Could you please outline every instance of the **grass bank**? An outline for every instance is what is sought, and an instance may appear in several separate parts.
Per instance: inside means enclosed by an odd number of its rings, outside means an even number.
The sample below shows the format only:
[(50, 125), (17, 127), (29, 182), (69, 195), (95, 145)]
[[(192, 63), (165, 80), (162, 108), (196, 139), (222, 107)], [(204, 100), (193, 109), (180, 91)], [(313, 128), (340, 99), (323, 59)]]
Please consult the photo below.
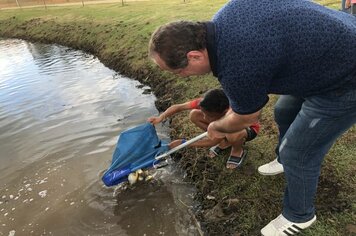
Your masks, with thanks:
[[(185, 2), (176, 0), (169, 1), (153, 0), (140, 2), (129, 2), (123, 7), (121, 3), (113, 4), (89, 5), (84, 7), (76, 6), (50, 7), (46, 10), (40, 8), (0, 11), (0, 36), (20, 38), (29, 40), (50, 43), (57, 43), (89, 52), (97, 56), (106, 65), (121, 73), (151, 86), (158, 98), (157, 107), (162, 110), (171, 104), (184, 101), (202, 95), (207, 89), (220, 86), (213, 76), (204, 76), (192, 78), (178, 78), (158, 70), (147, 58), (147, 44), (151, 33), (158, 26), (169, 21), (181, 19), (200, 20), (208, 20), (227, 1), (223, 0), (190, 0)], [(205, 149), (189, 149), (179, 153), (181, 167), (187, 170), (187, 176), (198, 189), (197, 200), (201, 201), (201, 207), (196, 213), (206, 235), (258, 235), (261, 228), (281, 212), (281, 205), (285, 183), (283, 175), (270, 177), (260, 176), (256, 171), (258, 166), (274, 158), (274, 146), (277, 140), (277, 130), (273, 120), (272, 107), (277, 98), (272, 95), (270, 101), (264, 111), (262, 121), (262, 130), (258, 138), (246, 145), (249, 150), (249, 159), (240, 171), (229, 171), (225, 169), (227, 153), (214, 159), (207, 158)], [(356, 211), (356, 179), (355, 175), (356, 167), (355, 159), (356, 149), (356, 129), (355, 127), (340, 138), (329, 153), (325, 160), (321, 175), (317, 198), (318, 221), (312, 229), (307, 231), (304, 235), (351, 235), (355, 233)], [(172, 137), (192, 137), (201, 132), (191, 125), (186, 114), (182, 114), (171, 119)], [(320, 3), (336, 8), (340, 7), (339, 2), (324, 1)]]

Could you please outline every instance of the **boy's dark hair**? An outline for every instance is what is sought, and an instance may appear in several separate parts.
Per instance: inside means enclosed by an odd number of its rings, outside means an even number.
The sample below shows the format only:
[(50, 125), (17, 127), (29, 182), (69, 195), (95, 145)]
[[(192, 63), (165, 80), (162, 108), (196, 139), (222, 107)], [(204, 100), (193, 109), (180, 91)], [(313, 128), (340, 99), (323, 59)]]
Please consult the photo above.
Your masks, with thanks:
[(149, 55), (151, 58), (154, 54), (158, 54), (160, 58), (164, 61), (167, 66), (172, 69), (177, 69), (184, 68), (188, 65), (187, 52), (195, 50), (202, 50), (206, 48), (206, 26), (204, 22), (179, 21), (173, 22), (160, 26), (152, 35), (149, 44)]
[(200, 107), (208, 112), (216, 113), (221, 114), (225, 112), (229, 107), (229, 101), (222, 89), (213, 89), (206, 92), (203, 99), (200, 101), (199, 105)]

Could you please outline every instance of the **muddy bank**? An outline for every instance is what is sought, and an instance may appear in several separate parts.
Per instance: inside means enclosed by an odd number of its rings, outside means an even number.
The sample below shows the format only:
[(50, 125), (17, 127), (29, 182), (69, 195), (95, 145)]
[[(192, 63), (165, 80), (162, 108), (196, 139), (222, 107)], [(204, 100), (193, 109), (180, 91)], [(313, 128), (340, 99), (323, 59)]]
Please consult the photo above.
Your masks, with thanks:
[[(274, 146), (277, 140), (277, 131), (272, 119), (272, 106), (276, 98), (272, 97), (261, 121), (262, 125), (262, 131), (257, 139), (246, 145), (249, 157), (244, 167), (237, 171), (230, 171), (225, 168), (228, 151), (215, 158), (207, 158), (207, 149), (188, 149), (176, 154), (174, 158), (187, 171), (187, 180), (191, 181), (198, 189), (197, 199), (201, 204), (195, 212), (206, 235), (259, 235), (259, 230), (267, 223), (281, 212), (284, 184), (283, 175), (268, 177), (259, 176), (256, 170), (258, 166), (274, 158)], [(151, 87), (158, 99), (156, 103), (157, 107), (161, 112), (171, 104), (183, 101), (201, 95), (208, 88), (217, 86), (217, 82), (210, 78), (187, 79), (183, 80), (158, 70), (147, 58), (147, 44), (153, 27), (149, 21), (144, 23), (149, 29), (144, 34), (135, 35), (136, 23), (129, 24), (123, 21), (105, 22), (90, 20), (77, 21), (65, 20), (54, 17), (33, 18), (29, 20), (24, 20), (18, 17), (11, 17), (0, 21), (0, 36), (47, 43), (57, 43), (88, 52), (96, 56), (107, 66), (124, 75), (137, 80)], [(317, 207), (321, 216), (320, 227), (320, 234), (311, 231), (305, 235), (324, 235), (324, 228), (331, 229), (340, 235), (349, 235), (355, 218), (353, 202), (356, 196), (354, 183), (347, 179), (353, 176), (353, 167), (342, 173), (338, 170), (338, 166), (332, 160), (326, 163), (327, 167), (323, 169), (317, 202)], [(182, 114), (173, 118), (170, 122), (172, 129), (171, 138), (183, 137), (190, 138), (201, 132), (191, 125), (186, 114)], [(353, 144), (356, 139), (356, 133), (353, 129), (339, 143), (339, 149), (346, 149), (347, 155), (352, 156), (353, 150)], [(331, 154), (342, 156), (343, 152), (337, 149)], [(127, 43), (128, 37), (134, 36), (132, 43)], [(203, 79), (205, 86), (197, 85)], [(331, 202), (330, 196), (338, 201)], [(192, 93), (190, 87), (196, 88)]]

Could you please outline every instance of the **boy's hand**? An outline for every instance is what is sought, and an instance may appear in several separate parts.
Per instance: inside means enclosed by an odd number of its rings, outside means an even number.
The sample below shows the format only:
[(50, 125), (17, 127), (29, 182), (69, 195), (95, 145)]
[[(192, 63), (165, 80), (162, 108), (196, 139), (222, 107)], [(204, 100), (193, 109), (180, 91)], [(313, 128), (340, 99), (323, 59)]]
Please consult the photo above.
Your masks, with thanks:
[(351, 7), (351, 1), (350, 0), (346, 0), (345, 3), (345, 8), (347, 9)]
[(162, 119), (159, 115), (158, 117), (151, 117), (147, 119), (147, 121), (154, 125), (159, 123), (162, 122), (163, 118)]
[(169, 144), (169, 148), (171, 149), (176, 147), (183, 143), (183, 139), (178, 139), (173, 141)]

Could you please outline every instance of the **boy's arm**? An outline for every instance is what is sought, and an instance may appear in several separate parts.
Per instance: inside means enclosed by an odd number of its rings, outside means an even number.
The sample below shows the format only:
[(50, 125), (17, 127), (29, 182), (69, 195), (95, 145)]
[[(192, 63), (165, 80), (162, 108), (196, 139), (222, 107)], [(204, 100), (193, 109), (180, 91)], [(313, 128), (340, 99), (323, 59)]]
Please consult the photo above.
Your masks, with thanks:
[(169, 117), (173, 116), (175, 114), (185, 110), (189, 110), (191, 109), (190, 104), (190, 102), (185, 102), (187, 103), (177, 104), (173, 105), (169, 107), (166, 111), (162, 113), (158, 116), (154, 117), (150, 117), (147, 121), (153, 124), (157, 124), (163, 121)]
[(208, 129), (208, 137), (211, 138), (220, 138), (224, 137), (226, 133), (232, 133), (237, 132), (243, 129), (252, 125), (253, 124), (258, 122), (262, 110), (260, 110), (254, 113), (246, 115), (240, 115), (236, 113), (231, 110), (222, 118), (209, 124)]
[(347, 9), (351, 7), (351, 0), (346, 0), (345, 3), (345, 7), (344, 5), (345, 9)]

